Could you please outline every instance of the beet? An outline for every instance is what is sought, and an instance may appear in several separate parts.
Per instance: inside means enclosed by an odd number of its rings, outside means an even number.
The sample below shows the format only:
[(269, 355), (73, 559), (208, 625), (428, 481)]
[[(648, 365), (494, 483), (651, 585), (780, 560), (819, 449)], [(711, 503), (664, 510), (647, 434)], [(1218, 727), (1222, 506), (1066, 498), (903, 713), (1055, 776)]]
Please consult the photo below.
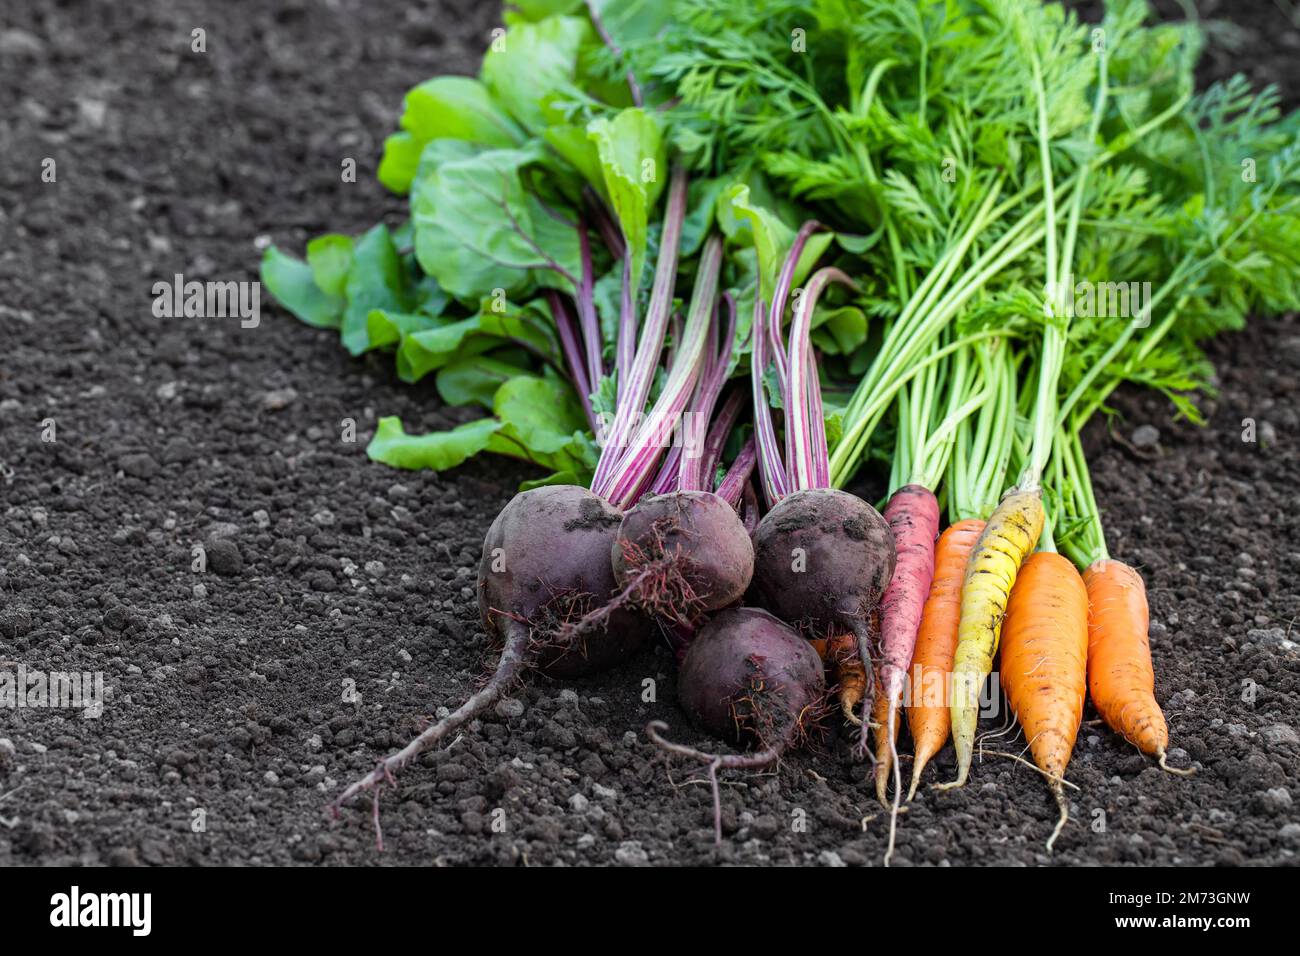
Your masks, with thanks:
[(644, 499), (625, 514), (612, 551), (612, 570), (621, 588), (635, 587), (643, 594), (639, 602), (658, 616), (684, 621), (728, 606), (740, 599), (749, 585), (755, 564), (751, 539), (734, 507), (717, 495), (707, 491), (680, 491)]
[(862, 639), (883, 593), (893, 574), (896, 560), (894, 539), (887, 523), (871, 505), (849, 493), (834, 489), (808, 489), (787, 495), (761, 520), (755, 535), (754, 589), (763, 605), (774, 614), (814, 638), (849, 632)]
[(677, 697), (696, 728), (735, 744), (765, 748), (782, 747), (793, 741), (803, 725), (804, 717), (817, 709), (825, 693), (824, 665), (812, 645), (768, 612), (754, 608), (734, 608), (715, 615), (698, 633), (681, 663)]
[(760, 609), (739, 607), (720, 611), (698, 632), (681, 662), (678, 690), (680, 704), (698, 729), (736, 744), (757, 748), (748, 754), (716, 755), (668, 741), (661, 736), (668, 726), (656, 720), (646, 728), (651, 739), (663, 750), (706, 763), (713, 791), (715, 839), (721, 841), (721, 811), (717, 775), (719, 769), (758, 769), (774, 762), (797, 741), (823, 710), (826, 689), (823, 663), (811, 644), (774, 616)]
[(521, 623), (531, 627), (539, 652), (538, 664), (550, 677), (571, 678), (598, 672), (627, 658), (638, 649), (651, 631), (648, 622), (628, 609), (613, 608), (601, 627), (585, 628), (577, 641), (556, 643), (553, 639), (560, 628), (596, 608), (608, 604), (618, 587), (609, 557), (624, 515), (597, 495), (579, 486), (543, 486), (517, 495), (496, 517), (485, 537), (479, 572), (479, 609), (487, 632), (504, 640)]
[(624, 515), (607, 557), (620, 590), (610, 600), (561, 630), (560, 638), (563, 643), (586, 641), (592, 630), (610, 630), (613, 615), (638, 610), (663, 626), (675, 651), (682, 652), (700, 621), (709, 613), (738, 602), (744, 595), (752, 576), (754, 556), (750, 537), (733, 505), (714, 493), (692, 490), (645, 497)]

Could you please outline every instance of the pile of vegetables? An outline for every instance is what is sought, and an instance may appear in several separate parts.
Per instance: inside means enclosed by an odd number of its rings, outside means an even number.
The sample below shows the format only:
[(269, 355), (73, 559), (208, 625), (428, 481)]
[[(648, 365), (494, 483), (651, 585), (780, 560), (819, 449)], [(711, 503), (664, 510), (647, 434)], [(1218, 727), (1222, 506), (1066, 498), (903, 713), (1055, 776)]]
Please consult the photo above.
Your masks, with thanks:
[[(1049, 850), (1069, 818), (1064, 779), (1087, 698), (1115, 731), (1167, 768), (1168, 729), (1156, 698), (1142, 575), (1109, 555), (1081, 437), (1122, 383), (1158, 389), (1193, 422), (1211, 374), (1200, 343), (1256, 314), (1300, 308), (1300, 121), (1238, 78), (1196, 93), (1192, 72), (1204, 38), (1197, 23), (1155, 23), (1140, 0), (1112, 0), (1097, 25), (1037, 0), (750, 0), (746, 1), (516, 0), (477, 78), (437, 77), (411, 90), (378, 170), (381, 183), (411, 201), (407, 222), (309, 241), (304, 261), (268, 248), (262, 281), (303, 322), (337, 331), (349, 352), (389, 351), (403, 381), (433, 375), (443, 402), (486, 412), (446, 431), (410, 435), (396, 418), (381, 419), (367, 453), (392, 467), (448, 469), (481, 452), (512, 456), (541, 468), (488, 528), (478, 582), (483, 625), (503, 648), (493, 676), (474, 696), (340, 795), (377, 794), (406, 763), (481, 712), (533, 669), (561, 678), (591, 674), (662, 638), (679, 659), (679, 701), (696, 728), (747, 751), (713, 753), (669, 741), (662, 721), (646, 731), (665, 753), (708, 763), (719, 839), (718, 771), (768, 766), (826, 722), (831, 695), (873, 759), (877, 797), (891, 806), (888, 863), (903, 795), (898, 739), (906, 722), (915, 751), (907, 800), (951, 736), (959, 787), (971, 772), (985, 681), (994, 672), (1060, 811)], [(885, 490), (880, 511), (845, 488)]]

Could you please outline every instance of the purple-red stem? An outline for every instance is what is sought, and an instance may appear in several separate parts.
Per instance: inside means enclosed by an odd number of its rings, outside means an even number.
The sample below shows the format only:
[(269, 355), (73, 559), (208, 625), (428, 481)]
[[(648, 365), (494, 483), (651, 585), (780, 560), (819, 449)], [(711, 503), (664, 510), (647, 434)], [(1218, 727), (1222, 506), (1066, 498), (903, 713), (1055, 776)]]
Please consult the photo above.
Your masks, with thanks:
[(621, 392), (624, 384), (628, 379), (634, 360), (637, 345), (635, 300), (634, 291), (631, 286), (632, 258), (630, 252), (623, 256), (618, 334), (616, 345), (616, 388)]
[(751, 436), (742, 447), (717, 489), (715, 493), (734, 507), (738, 506), (747, 487), (757, 461), (757, 453), (754, 438)]
[(591, 389), (597, 388), (604, 374), (600, 328), (594, 301), (594, 269), (589, 238), (585, 223), (580, 219), (577, 227), (581, 251), (582, 273), (577, 296), (579, 319), (583, 334), (587, 364), (587, 376)]
[(809, 357), (810, 400), (809, 398), (811, 421), (821, 424), (812, 430), (814, 470), (814, 475), (818, 488), (829, 488), (831, 484), (828, 447), (825, 426), (824, 408), (820, 382), (818, 356), (813, 351)]
[(659, 471), (650, 487), (650, 493), (657, 495), (668, 494), (678, 489), (681, 464), (682, 450), (681, 445), (674, 445), (669, 450)]
[(616, 260), (624, 258), (626, 245), (620, 229), (597, 192), (588, 184), (583, 192), (588, 212), (594, 221), (597, 230), (611, 256)]
[(669, 434), (687, 406), (700, 375), (707, 343), (707, 335), (715, 307), (722, 257), (722, 240), (717, 236), (710, 236), (702, 251), (685, 325), (664, 385), (649, 415), (633, 437), (626, 453), (606, 481), (591, 489), (617, 507), (626, 507), (636, 500), (635, 495), (650, 484), (664, 444), (663, 435)]
[(590, 400), (591, 386), (587, 380), (581, 352), (577, 339), (577, 331), (558, 291), (547, 289), (547, 298), (555, 321), (566, 363), (587, 419), (593, 430), (597, 432), (598, 426)]
[(778, 276), (768, 317), (768, 326), (777, 378), (783, 399), (787, 390), (788, 369), (786, 365), (785, 346), (782, 330), (786, 304), (793, 284), (794, 275), (806, 244), (810, 236), (822, 226), (816, 220), (809, 220), (803, 224), (794, 239), (786, 259)]
[(787, 476), (776, 437), (771, 408), (765, 395), (764, 378), (766, 370), (766, 345), (768, 337), (765, 330), (765, 308), (761, 295), (756, 295), (751, 338), (751, 384), (756, 444), (758, 452), (758, 469), (765, 496), (771, 507), (788, 493)]
[(710, 426), (700, 458), (698, 468), (699, 480), (693, 489), (712, 490), (712, 479), (722, 455), (726, 442), (738, 419), (743, 405), (744, 395), (742, 390), (737, 389), (730, 394)]
[(605, 487), (624, 455), (640, 414), (644, 410), (665, 337), (676, 279), (680, 240), (686, 209), (687, 176), (679, 167), (672, 174), (651, 296), (633, 360), (625, 380), (619, 381), (615, 418), (609, 439), (602, 450), (592, 482), (592, 490)]
[[(728, 291), (722, 295), (722, 306), (726, 308), (728, 318), (717, 349), (705, 354), (701, 380), (690, 411), (697, 421), (709, 426), (708, 436), (712, 438), (715, 428), (710, 425), (717, 402), (726, 383), (727, 368), (733, 350), (737, 319), (735, 297)], [(712, 490), (712, 471), (708, 458), (708, 437), (693, 457), (687, 453), (682, 456), (680, 483), (681, 490)], [(710, 340), (717, 340), (718, 315), (715, 309), (710, 330)], [(725, 443), (726, 434), (734, 424), (734, 414), (721, 439)]]
[(752, 478), (744, 486), (740, 507), (740, 513), (742, 521), (751, 538), (756, 531), (761, 518), (761, 511), (757, 494)]
[[(813, 315), (820, 295), (832, 280), (852, 286), (854, 282), (845, 274), (832, 266), (816, 271), (795, 309), (791, 326), (788, 357), (789, 379), (785, 405), (786, 417), (786, 461), (792, 489), (796, 491), (829, 486), (829, 463), (818, 459), (818, 448), (826, 448), (824, 419), (821, 414), (820, 386), (816, 378), (816, 364), (813, 358), (810, 338)], [(825, 483), (819, 483), (821, 475), (826, 475)], [(813, 412), (815, 405), (818, 411), (814, 421)], [(820, 440), (815, 435), (821, 431)]]

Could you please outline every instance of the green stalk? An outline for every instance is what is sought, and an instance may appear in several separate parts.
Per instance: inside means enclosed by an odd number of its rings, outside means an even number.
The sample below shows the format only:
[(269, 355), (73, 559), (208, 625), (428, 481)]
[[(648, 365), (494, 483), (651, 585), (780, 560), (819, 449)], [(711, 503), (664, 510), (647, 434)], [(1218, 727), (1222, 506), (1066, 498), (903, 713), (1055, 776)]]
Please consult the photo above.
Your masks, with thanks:
[[(1018, 482), (1021, 490), (1039, 490), (1042, 475), (1051, 455), (1052, 442), (1056, 428), (1056, 406), (1058, 382), (1063, 363), (1070, 315), (1057, 315), (1057, 303), (1071, 268), (1090, 164), (1083, 165), (1072, 199), (1065, 241), (1065, 255), (1058, 264), (1055, 237), (1055, 211), (1050, 151), (1050, 135), (1040, 63), (1036, 53), (1030, 56), (1035, 92), (1038, 103), (1039, 144), (1046, 203), (1046, 294), (1046, 322), (1040, 359), (1040, 378), (1033, 416), (1033, 438), (1029, 461)], [(1108, 56), (1104, 45), (1099, 54), (1097, 93), (1089, 128), (1089, 142), (1096, 142), (1107, 98)], [(1049, 523), (1044, 529), (1045, 549), (1052, 549), (1052, 536)]]

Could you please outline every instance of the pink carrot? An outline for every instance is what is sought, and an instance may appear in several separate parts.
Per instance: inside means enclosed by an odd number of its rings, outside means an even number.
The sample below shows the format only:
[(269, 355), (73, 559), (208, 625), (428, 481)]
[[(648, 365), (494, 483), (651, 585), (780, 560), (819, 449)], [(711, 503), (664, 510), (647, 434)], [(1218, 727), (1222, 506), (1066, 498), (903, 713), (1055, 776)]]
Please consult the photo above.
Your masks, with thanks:
[(881, 601), (882, 645), (880, 663), (883, 690), (893, 706), (900, 700), (918, 634), (924, 604), (928, 595), (934, 572), (934, 550), (939, 531), (939, 510), (936, 496), (926, 487), (915, 484), (901, 486), (891, 497), (883, 514), (892, 531), (896, 547), (896, 564), (894, 573)]
[(878, 799), (887, 806), (887, 784), (891, 769), (894, 778), (895, 796), (891, 818), (889, 860), (892, 850), (901, 782), (897, 764), (896, 733), (899, 709), (921, 622), (923, 609), (933, 579), (935, 543), (939, 532), (939, 511), (937, 499), (931, 490), (920, 484), (907, 484), (894, 492), (883, 513), (895, 539), (896, 553), (895, 571), (881, 599), (881, 647), (878, 673), (887, 708), (883, 725), (876, 728), (876, 754), (875, 780)]

